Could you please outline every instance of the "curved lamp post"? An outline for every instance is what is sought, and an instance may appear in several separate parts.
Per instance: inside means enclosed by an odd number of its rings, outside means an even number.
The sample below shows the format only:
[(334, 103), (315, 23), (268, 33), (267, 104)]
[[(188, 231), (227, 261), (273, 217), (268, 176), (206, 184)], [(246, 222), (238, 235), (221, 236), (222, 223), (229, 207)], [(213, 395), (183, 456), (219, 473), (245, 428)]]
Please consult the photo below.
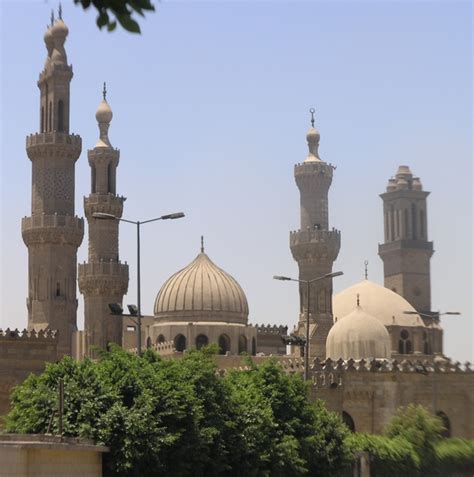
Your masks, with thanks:
[(283, 281), (293, 281), (305, 284), (307, 289), (306, 298), (306, 335), (304, 369), (304, 376), (305, 382), (309, 377), (309, 361), (310, 343), (309, 336), (310, 314), (310, 285), (318, 281), (343, 275), (343, 271), (334, 272), (328, 273), (322, 276), (309, 280), (294, 279), (294, 278), (283, 276), (273, 276), (273, 279)]
[[(140, 268), (140, 225), (161, 220), (172, 220), (181, 218), (185, 216), (185, 214), (181, 212), (169, 214), (143, 221), (134, 221), (118, 217), (111, 214), (97, 212), (92, 214), (95, 219), (108, 220), (115, 220), (130, 223), (136, 225), (137, 235), (137, 304), (136, 311), (132, 305), (128, 306), (132, 316), (136, 316), (137, 332), (137, 352), (140, 357), (142, 350), (141, 337), (141, 291)], [(120, 315), (123, 313), (115, 313)]]

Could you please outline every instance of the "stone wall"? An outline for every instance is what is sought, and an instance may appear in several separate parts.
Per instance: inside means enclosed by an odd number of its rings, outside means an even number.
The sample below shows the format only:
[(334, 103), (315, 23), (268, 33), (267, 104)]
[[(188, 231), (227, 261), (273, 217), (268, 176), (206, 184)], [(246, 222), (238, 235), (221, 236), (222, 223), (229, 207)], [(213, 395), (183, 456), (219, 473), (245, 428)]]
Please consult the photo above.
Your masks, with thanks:
[(31, 373), (39, 373), (43, 371), (46, 363), (58, 361), (57, 348), (58, 341), (56, 332), (50, 331), (29, 332), (26, 330), (22, 331), (6, 329), (8, 330), (0, 330), (0, 416), (4, 415), (8, 412), (9, 406), (9, 399), (10, 393), (13, 387), (19, 384)]
[(102, 453), (109, 451), (106, 447), (96, 446), (90, 441), (68, 438), (61, 438), (54, 436), (36, 435), (6, 434), (0, 436), (0, 451), (1, 473), (2, 477), (102, 477)]

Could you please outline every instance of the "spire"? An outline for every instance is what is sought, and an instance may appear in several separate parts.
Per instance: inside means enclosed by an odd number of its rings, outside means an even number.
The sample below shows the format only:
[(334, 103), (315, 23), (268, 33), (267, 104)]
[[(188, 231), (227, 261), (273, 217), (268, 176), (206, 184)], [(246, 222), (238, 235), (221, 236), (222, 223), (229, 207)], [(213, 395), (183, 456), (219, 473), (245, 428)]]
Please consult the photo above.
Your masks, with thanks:
[(106, 99), (107, 90), (106, 89), (106, 84), (104, 81), (103, 92), (102, 90), (103, 99), (100, 104), (96, 112), (96, 119), (98, 122), (99, 127), (100, 135), (99, 141), (97, 142), (96, 147), (111, 147), (110, 141), (108, 137), (108, 131), (113, 115), (112, 111)]
[(59, 1), (58, 12), (58, 16), (59, 20), (62, 20), (62, 6), (60, 2)]
[(360, 296), (358, 292), (357, 295), (357, 307), (360, 307)]
[(50, 26), (53, 26), (55, 20), (54, 11), (52, 8), (51, 13), (50, 22)]
[(368, 280), (368, 262), (369, 264), (368, 260), (366, 260), (364, 261), (365, 271), (365, 280)]
[(201, 253), (204, 253), (204, 237), (205, 236), (201, 235)]
[(306, 136), (308, 144), (309, 153), (305, 161), (305, 162), (314, 161), (320, 161), (321, 159), (319, 158), (318, 151), (320, 136), (319, 132), (314, 126), (315, 122), (315, 118), (314, 116), (315, 112), (315, 108), (310, 108), (309, 113), (310, 111), (311, 117), (311, 126)]

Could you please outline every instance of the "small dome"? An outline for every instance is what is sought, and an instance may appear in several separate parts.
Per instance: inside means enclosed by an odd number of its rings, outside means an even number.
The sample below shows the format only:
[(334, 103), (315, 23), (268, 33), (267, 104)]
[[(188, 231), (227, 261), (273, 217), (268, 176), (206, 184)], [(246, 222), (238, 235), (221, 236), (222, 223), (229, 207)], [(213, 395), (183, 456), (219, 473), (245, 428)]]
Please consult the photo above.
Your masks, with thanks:
[(307, 158), (306, 157), (305, 162), (312, 161), (322, 161), (319, 157), (318, 150), (320, 138), (320, 134), (318, 130), (313, 127), (311, 127), (306, 135), (309, 151)]
[(409, 188), (409, 185), (407, 180), (403, 178), (398, 178), (396, 185), (396, 188), (399, 190), (405, 190)]
[(208, 321), (231, 322), (246, 324), (249, 311), (246, 297), (241, 287), (235, 279), (212, 262), (207, 255), (202, 251), (188, 266), (171, 276), (162, 286), (155, 300), (154, 313), (156, 318), (178, 321)]
[[(340, 292), (333, 297), (333, 313), (334, 317), (341, 318), (349, 314), (353, 309), (357, 294), (359, 294), (365, 311), (376, 318), (385, 326), (393, 325), (406, 327), (425, 326), (419, 315), (410, 303), (403, 297), (391, 290), (368, 280), (364, 280)], [(405, 311), (416, 314), (404, 314)]]
[(417, 190), (421, 191), (423, 189), (422, 184), (419, 178), (417, 177), (415, 178), (413, 178), (412, 184), (412, 188), (413, 190)]
[(68, 28), (62, 19), (58, 19), (51, 28), (51, 33), (53, 37), (59, 38), (63, 38), (67, 37), (68, 33), (69, 33)]
[(336, 322), (331, 329), (328, 335), (326, 343), (326, 351), (327, 357), (334, 360), (343, 359), (363, 359), (372, 358), (383, 359), (390, 358), (391, 352), (391, 342), (389, 334), (387, 330), (379, 320), (368, 313), (360, 306), (357, 306), (351, 313)]
[(111, 109), (109, 105), (105, 99), (103, 99), (99, 105), (99, 106), (96, 112), (96, 120), (100, 123), (110, 123), (113, 117), (113, 114)]
[(402, 176), (411, 177), (412, 175), (412, 173), (408, 165), (400, 165), (398, 168), (396, 176)]

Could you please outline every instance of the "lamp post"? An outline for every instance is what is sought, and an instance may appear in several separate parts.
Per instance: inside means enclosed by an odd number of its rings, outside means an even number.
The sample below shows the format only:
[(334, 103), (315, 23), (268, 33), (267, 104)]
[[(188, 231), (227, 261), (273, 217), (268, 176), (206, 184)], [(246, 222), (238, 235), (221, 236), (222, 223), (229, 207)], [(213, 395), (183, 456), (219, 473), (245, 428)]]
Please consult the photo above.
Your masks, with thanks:
[(294, 279), (294, 278), (283, 276), (273, 276), (274, 280), (287, 281), (293, 281), (307, 285), (306, 286), (306, 335), (304, 369), (304, 376), (305, 382), (309, 377), (309, 363), (310, 341), (309, 337), (310, 315), (310, 285), (318, 281), (343, 275), (343, 271), (334, 272), (328, 273), (322, 276), (309, 280)]
[(181, 218), (185, 216), (185, 214), (181, 212), (164, 215), (159, 217), (143, 221), (134, 221), (115, 216), (111, 214), (97, 212), (92, 214), (95, 219), (110, 220), (114, 220), (121, 221), (136, 225), (137, 241), (137, 316), (137, 352), (140, 357), (142, 349), (141, 340), (141, 284), (140, 261), (140, 225), (161, 220), (172, 220)]

